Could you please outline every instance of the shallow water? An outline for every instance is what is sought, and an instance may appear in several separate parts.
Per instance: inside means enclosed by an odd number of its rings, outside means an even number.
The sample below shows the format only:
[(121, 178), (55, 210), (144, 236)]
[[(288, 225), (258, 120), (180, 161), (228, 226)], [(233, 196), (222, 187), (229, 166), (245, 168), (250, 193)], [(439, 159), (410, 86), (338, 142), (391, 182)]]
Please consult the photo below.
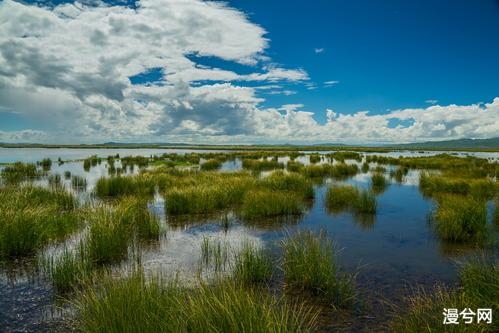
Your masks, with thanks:
[[(193, 281), (198, 277), (202, 239), (220, 240), (236, 251), (244, 241), (250, 241), (260, 246), (272, 248), (274, 252), (279, 252), (279, 241), (287, 234), (302, 229), (325, 230), (340, 248), (339, 262), (344, 269), (358, 273), (358, 286), (373, 298), (379, 297), (398, 302), (408, 288), (420, 285), (430, 288), (437, 282), (452, 284), (457, 280), (457, 262), (477, 253), (476, 249), (441, 242), (434, 236), (427, 218), (433, 207), (433, 201), (424, 198), (418, 190), (419, 172), (411, 170), (402, 183), (390, 182), (385, 191), (377, 196), (378, 210), (374, 219), (361, 218), (350, 213), (329, 214), (324, 205), (324, 198), (328, 186), (339, 181), (326, 180), (324, 184), (315, 186), (315, 200), (307, 212), (297, 219), (284, 221), (270, 221), (257, 226), (247, 226), (235, 216), (229, 215), (229, 228), (224, 227), (219, 216), (214, 216), (203, 220), (193, 217), (181, 223), (170, 223), (165, 215), (163, 198), (157, 193), (149, 208), (159, 216), (167, 234), (158, 242), (143, 246), (141, 250), (141, 263), (147, 274), (177, 275), (183, 281)], [(8, 331), (50, 331), (50, 318), (58, 318), (52, 288), (36, 271), (25, 270), (18, 268), (23, 266), (1, 264), (0, 269), (0, 327)], [(76, 149), (49, 150), (31, 149), (23, 154), (0, 148), (0, 162), (11, 162), (17, 159), (25, 161), (35, 161), (46, 157), (68, 159), (82, 159), (94, 154), (101, 156), (120, 154), (120, 156), (162, 154), (166, 152), (193, 152), (189, 150), (127, 150), (123, 149), (103, 150)], [(108, 177), (107, 162), (91, 168), (88, 172), (83, 170), (82, 162), (71, 162), (61, 165), (53, 164), (50, 173), (60, 173), (66, 188), (71, 188), (70, 180), (64, 180), (63, 173), (67, 171), (86, 178), (88, 185), (83, 194), (89, 195), (99, 177)], [(365, 188), (370, 187), (370, 174), (359, 174), (345, 182)], [(241, 160), (223, 162), (222, 171), (241, 170)], [(133, 261), (115, 267), (116, 274), (124, 274)], [(408, 152), (408, 156), (419, 156), (420, 152)], [(308, 157), (299, 157), (301, 162), (307, 163)], [(499, 158), (499, 153), (493, 153), (490, 158)], [(40, 180), (40, 184), (47, 184), (47, 180)], [(404, 154), (397, 152), (394, 157)]]

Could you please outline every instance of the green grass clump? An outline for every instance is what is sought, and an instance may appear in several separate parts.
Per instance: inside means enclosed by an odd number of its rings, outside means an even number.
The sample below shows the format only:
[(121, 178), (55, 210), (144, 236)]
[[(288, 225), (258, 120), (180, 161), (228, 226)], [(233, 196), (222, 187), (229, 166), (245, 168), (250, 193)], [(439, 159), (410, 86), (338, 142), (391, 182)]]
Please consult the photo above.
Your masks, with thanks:
[(173, 180), (170, 186), (162, 185), (166, 188), (165, 192), (165, 203), (166, 213), (170, 215), (193, 214), (205, 214), (219, 211), (230, 208), (236, 205), (240, 205), (248, 189), (254, 186), (255, 179), (247, 173), (231, 173), (203, 172), (198, 174), (184, 173), (179, 173)]
[(311, 332), (315, 327), (318, 313), (309, 307), (302, 305), (296, 306), (263, 292), (245, 288), (229, 281), (223, 281), (211, 286), (203, 285), (195, 289), (182, 288), (173, 282), (163, 282), (159, 279), (148, 281), (141, 275), (137, 274), (122, 280), (106, 280), (99, 290), (90, 289), (81, 294), (77, 305), (78, 311), (78, 325), (82, 332), (90, 333), (95, 332), (187, 332), (213, 332)]
[(497, 187), (495, 183), (488, 179), (471, 179), (459, 177), (453, 177), (437, 175), (431, 175), (423, 172), (420, 177), (420, 189), (424, 196), (435, 197), (442, 193), (457, 194), (465, 196), (466, 195), (470, 195), (479, 200), (487, 200), (493, 198), (497, 191)]
[(335, 257), (336, 251), (332, 241), (325, 236), (325, 234), (316, 235), (309, 231), (304, 231), (286, 239), (282, 243), (284, 254), (283, 266), (286, 289), (304, 291), (319, 297), (331, 306), (347, 306), (352, 304), (355, 296), (353, 277), (349, 275), (339, 273)]
[(336, 213), (349, 209), (356, 200), (359, 194), (357, 189), (352, 186), (331, 186), (328, 190), (326, 194), (326, 205), (327, 209), (331, 212)]
[(200, 169), (204, 171), (209, 171), (221, 169), (220, 168), (222, 164), (221, 161), (220, 161), (216, 159), (209, 159), (200, 165)]
[(485, 237), (487, 218), (487, 212), (485, 202), (477, 200), (471, 197), (451, 194), (446, 194), (438, 197), (436, 210), (434, 214), (433, 222), (436, 233), (441, 239), (456, 242), (477, 241), (481, 240)]
[(301, 172), (304, 166), (304, 164), (300, 162), (292, 160), (289, 160), (286, 167), (289, 172)]
[(32, 254), (36, 250), (52, 241), (61, 240), (79, 226), (79, 220), (75, 208), (77, 203), (72, 195), (60, 190), (51, 190), (29, 186), (9, 187), (0, 189), (0, 258), (6, 258)]
[(51, 168), (52, 164), (52, 160), (49, 158), (45, 158), (37, 162), (37, 165), (41, 166), (44, 172), (45, 171), (49, 171)]
[(375, 214), (376, 212), (377, 204), (375, 195), (369, 191), (361, 191), (354, 187), (346, 185), (348, 186), (331, 186), (326, 193), (325, 204), (328, 210), (333, 213), (337, 213), (346, 210), (351, 210), (357, 214)]
[(155, 184), (152, 178), (144, 175), (136, 175), (138, 176), (101, 178), (97, 182), (95, 188), (95, 193), (100, 198), (126, 196), (132, 195), (141, 196), (150, 195), (154, 194)]
[(312, 178), (319, 178), (330, 177), (340, 179), (345, 179), (352, 176), (356, 175), (358, 172), (358, 165), (352, 164), (339, 163), (334, 165), (329, 164), (313, 165), (309, 165), (304, 167), (301, 171), (305, 176)]
[(261, 248), (257, 247), (254, 243), (246, 242), (240, 252), (236, 254), (233, 274), (235, 281), (246, 286), (250, 286), (269, 282), (272, 275), (272, 263), (268, 254)]
[(111, 264), (119, 262), (127, 256), (127, 252), (130, 241), (136, 238), (140, 240), (150, 240), (159, 239), (161, 232), (158, 218), (147, 210), (147, 202), (138, 198), (124, 198), (120, 202), (113, 206), (103, 206), (92, 209), (87, 212), (87, 218), (90, 227), (88, 237), (85, 244), (85, 254), (92, 263), (98, 265)]
[(88, 220), (90, 225), (88, 237), (85, 246), (85, 256), (89, 259), (92, 264), (98, 265), (111, 264), (116, 263), (126, 258), (129, 242), (131, 239), (131, 232), (130, 228), (121, 217), (120, 213), (109, 207), (99, 207), (89, 213)]
[(260, 180), (256, 185), (274, 191), (289, 191), (301, 196), (305, 199), (314, 199), (314, 192), (313, 187), (311, 182), (301, 175), (296, 173), (289, 173), (287, 174), (281, 171), (276, 171), (270, 175)]
[(15, 164), (5, 166), (1, 171), (1, 175), (4, 180), (7, 184), (14, 184), (19, 183), (23, 181), (31, 181), (40, 178), (41, 174), (37, 169), (35, 164), (29, 163), (16, 162)]
[(386, 188), (387, 186), (387, 182), (385, 176), (381, 173), (376, 172), (372, 175), (371, 180), (371, 187), (373, 192), (378, 194), (383, 192)]
[(241, 214), (244, 219), (249, 220), (272, 217), (281, 216), (298, 215), (303, 213), (304, 207), (303, 202), (299, 195), (292, 192), (277, 192), (265, 189), (260, 190), (255, 190), (248, 192), (244, 198), (241, 209)]
[(363, 159), (361, 154), (356, 152), (343, 151), (339, 151), (327, 155), (328, 157), (336, 160), (340, 162), (343, 162), (348, 159), (355, 160), (359, 162)]
[(311, 164), (315, 164), (320, 162), (322, 159), (321, 155), (317, 153), (313, 154), (310, 154), (309, 156), (309, 160)]
[(362, 165), (361, 169), (362, 173), (366, 173), (370, 170), (370, 166), (368, 162), (364, 162)]
[(368, 191), (360, 191), (356, 201), (354, 201), (353, 207), (355, 212), (358, 214), (375, 214), (377, 209), (377, 204), (375, 195), (372, 192)]
[[(499, 331), (499, 323), (494, 316), (499, 310), (499, 267), (497, 263), (481, 260), (464, 264), (460, 268), (460, 289), (450, 290), (438, 286), (430, 293), (420, 290), (410, 297), (405, 308), (396, 308), (395, 318), (391, 324), (391, 329), (395, 332), (493, 332)], [(475, 316), (472, 324), (466, 324), (461, 316), (459, 316), (458, 325), (448, 324), (443, 324), (444, 318), (443, 314), (444, 308), (458, 309), (458, 313), (468, 308), (476, 313), (478, 309), (488, 308), (492, 309), (492, 324), (482, 322), (477, 324), (477, 316)]]

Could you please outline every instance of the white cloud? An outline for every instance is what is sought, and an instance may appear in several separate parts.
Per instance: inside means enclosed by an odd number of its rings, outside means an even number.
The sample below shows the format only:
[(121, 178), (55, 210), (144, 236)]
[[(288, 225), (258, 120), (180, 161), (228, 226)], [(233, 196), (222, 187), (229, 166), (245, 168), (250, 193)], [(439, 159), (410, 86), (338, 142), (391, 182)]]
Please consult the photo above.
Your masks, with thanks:
[[(499, 97), (488, 104), (433, 106), (427, 108), (395, 110), (385, 115), (372, 115), (365, 111), (347, 115), (327, 110), (325, 119), (321, 122), (301, 104), (288, 104), (274, 108), (261, 107), (264, 101), (258, 94), (282, 94), (289, 97), (295, 92), (289, 83), (301, 84), (310, 91), (317, 88), (304, 69), (290, 69), (274, 64), (265, 52), (269, 42), (264, 29), (248, 20), (245, 14), (229, 7), (226, 3), (192, 0), (139, 0), (136, 9), (117, 6), (86, 6), (79, 3), (60, 5), (54, 8), (42, 8), (5, 0), (0, 5), (0, 107), (3, 113), (14, 112), (39, 124), (44, 131), (34, 128), (16, 132), (3, 131), (0, 123), (0, 141), (62, 142), (142, 141), (236, 142), (400, 142), (467, 137), (477, 138), (495, 136), (499, 133), (499, 116)], [(240, 74), (230, 70), (198, 65), (194, 55), (216, 57), (245, 65), (253, 72)], [(161, 68), (163, 74), (162, 85), (132, 85), (128, 78), (153, 68)], [(410, 125), (390, 127), (390, 119), (397, 119)], [(338, 81), (325, 81), (322, 86), (333, 86)], [(248, 87), (250, 81), (257, 82), (258, 86)]]
[(323, 83), (325, 88), (328, 88), (333, 86), (339, 83), (339, 81), (335, 80), (329, 80), (331, 81), (326, 81)]
[(438, 103), (438, 100), (434, 99), (427, 99), (429, 100), (425, 100), (425, 103), (433, 105)]
[(324, 52), (324, 48), (315, 48), (314, 51), (316, 54), (319, 54)]

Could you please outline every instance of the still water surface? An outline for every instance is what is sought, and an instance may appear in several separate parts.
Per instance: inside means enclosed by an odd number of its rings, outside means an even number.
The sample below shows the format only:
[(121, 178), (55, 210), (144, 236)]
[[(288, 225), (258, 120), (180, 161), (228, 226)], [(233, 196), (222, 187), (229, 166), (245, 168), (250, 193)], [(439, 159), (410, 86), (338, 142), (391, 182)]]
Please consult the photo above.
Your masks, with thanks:
[[(315, 200), (307, 212), (299, 219), (263, 224), (259, 226), (247, 226), (234, 216), (229, 216), (230, 228), (224, 228), (217, 217), (201, 221), (193, 219), (175, 227), (169, 223), (164, 211), (164, 200), (159, 193), (150, 203), (150, 207), (160, 218), (167, 233), (158, 244), (141, 249), (142, 265), (147, 273), (178, 274), (183, 281), (193, 281), (197, 277), (201, 243), (204, 238), (221, 240), (234, 249), (248, 240), (279, 252), (279, 242), (286, 234), (302, 229), (325, 230), (341, 249), (339, 260), (342, 267), (351, 272), (358, 272), (358, 286), (373, 298), (380, 297), (396, 302), (412, 287), (421, 285), (430, 288), (437, 282), (451, 285), (457, 282), (456, 263), (478, 253), (478, 250), (464, 246), (447, 244), (436, 239), (428, 223), (428, 217), (434, 205), (431, 200), (423, 198), (418, 189), (419, 172), (411, 171), (402, 183), (391, 182), (384, 193), (377, 195), (378, 208), (375, 218), (371, 220), (362, 220), (350, 213), (330, 214), (325, 210), (324, 199), (328, 186), (338, 182), (333, 180), (315, 186)], [(9, 331), (50, 331), (59, 314), (55, 309), (53, 292), (48, 282), (33, 269), (33, 262), (12, 264), (0, 263), (0, 326)], [(147, 156), (174, 152), (179, 153), (194, 152), (191, 150), (143, 149), (4, 149), (0, 148), (0, 163), (17, 161), (34, 162), (46, 157), (53, 159), (75, 160), (94, 155), (105, 157), (109, 155), (132, 156), (140, 155)], [(62, 174), (66, 171), (86, 177), (88, 184), (84, 194), (91, 192), (97, 180), (108, 175), (106, 162), (91, 168), (88, 172), (83, 170), (82, 161), (58, 165), (54, 162), (50, 173)], [(345, 182), (361, 187), (370, 187), (370, 174), (359, 174)], [(395, 156), (429, 156), (438, 152), (396, 152), (387, 154)], [(241, 160), (224, 162), (223, 170), (237, 170), (241, 168)], [(117, 274), (125, 274), (128, 262), (116, 268)], [(484, 157), (499, 160), (499, 153), (487, 153)], [(50, 253), (56, 251), (53, 247), (43, 250)], [(64, 185), (70, 188), (70, 181), (66, 180)], [(47, 184), (47, 180), (40, 180), (42, 185)]]

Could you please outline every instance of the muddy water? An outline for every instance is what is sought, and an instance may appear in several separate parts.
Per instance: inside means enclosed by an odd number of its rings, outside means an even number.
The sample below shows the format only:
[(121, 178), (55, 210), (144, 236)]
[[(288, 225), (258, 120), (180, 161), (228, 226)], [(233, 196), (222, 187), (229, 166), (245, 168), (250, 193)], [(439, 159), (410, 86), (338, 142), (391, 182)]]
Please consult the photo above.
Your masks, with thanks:
[[(158, 242), (141, 248), (141, 264), (147, 274), (175, 275), (187, 283), (194, 281), (200, 273), (199, 268), (201, 245), (204, 239), (222, 241), (235, 251), (245, 240), (279, 251), (279, 241), (287, 234), (301, 229), (326, 230), (330, 237), (335, 240), (340, 249), (339, 262), (345, 270), (358, 273), (357, 283), (361, 293), (372, 307), (372, 315), (363, 318), (351, 319), (357, 329), (365, 330), (386, 319), (386, 308), (380, 300), (398, 302), (415, 286), (424, 286), (430, 288), (437, 282), (452, 285), (457, 281), (456, 262), (478, 253), (475, 249), (443, 243), (436, 239), (427, 221), (433, 206), (432, 201), (422, 197), (418, 189), (419, 172), (411, 171), (401, 184), (391, 182), (383, 193), (377, 195), (378, 209), (374, 219), (363, 219), (349, 213), (329, 214), (324, 207), (324, 198), (328, 186), (338, 181), (326, 180), (324, 184), (315, 186), (315, 200), (307, 212), (299, 219), (266, 223), (256, 226), (247, 226), (234, 215), (227, 216), (229, 228), (216, 216), (201, 220), (192, 218), (179, 223), (171, 223), (165, 215), (163, 198), (157, 193), (149, 208), (159, 216), (167, 234)], [(51, 286), (36, 269), (34, 262), (19, 262), (12, 264), (0, 263), (0, 331), (26, 332), (50, 331), (56, 328), (67, 329), (61, 324), (64, 313), (60, 311)], [(91, 192), (97, 180), (108, 175), (106, 162), (84, 172), (81, 161), (52, 166), (51, 173), (63, 174), (66, 170), (85, 177), (88, 183), (85, 194)], [(345, 182), (361, 187), (370, 187), (370, 174), (359, 174)], [(241, 162), (237, 160), (223, 163), (222, 171), (240, 170)], [(134, 263), (130, 261), (115, 268), (116, 274), (126, 274), (127, 268)], [(335, 327), (326, 317), (324, 327)], [(85, 158), (97, 152), (85, 150)], [(65, 180), (65, 186), (70, 189), (70, 180)], [(47, 180), (40, 180), (41, 184), (47, 184)], [(134, 149), (132, 155), (139, 155)], [(144, 155), (152, 153), (148, 150)]]

